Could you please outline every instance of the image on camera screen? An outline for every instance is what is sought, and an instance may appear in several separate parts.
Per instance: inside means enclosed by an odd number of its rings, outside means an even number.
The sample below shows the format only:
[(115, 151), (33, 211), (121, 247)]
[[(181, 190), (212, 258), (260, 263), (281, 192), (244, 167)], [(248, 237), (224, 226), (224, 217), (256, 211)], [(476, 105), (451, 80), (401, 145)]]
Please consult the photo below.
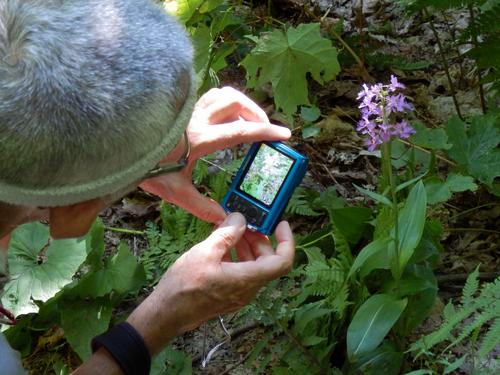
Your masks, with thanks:
[(275, 198), (292, 165), (294, 161), (278, 151), (264, 144), (262, 144), (244, 178), (239, 188), (244, 192), (267, 205), (271, 205)]

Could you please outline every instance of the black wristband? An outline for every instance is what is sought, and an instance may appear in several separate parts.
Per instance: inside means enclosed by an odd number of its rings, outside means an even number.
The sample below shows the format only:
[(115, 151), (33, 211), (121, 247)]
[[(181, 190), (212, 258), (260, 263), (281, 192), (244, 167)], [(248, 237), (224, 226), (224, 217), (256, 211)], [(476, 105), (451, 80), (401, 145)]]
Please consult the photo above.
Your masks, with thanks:
[(101, 347), (107, 348), (107, 350), (115, 360), (126, 375), (146, 375), (150, 373), (151, 363), (151, 357), (143, 339), (139, 333), (127, 322), (122, 322), (112, 327), (108, 332), (95, 337), (91, 342), (92, 352), (96, 351)]

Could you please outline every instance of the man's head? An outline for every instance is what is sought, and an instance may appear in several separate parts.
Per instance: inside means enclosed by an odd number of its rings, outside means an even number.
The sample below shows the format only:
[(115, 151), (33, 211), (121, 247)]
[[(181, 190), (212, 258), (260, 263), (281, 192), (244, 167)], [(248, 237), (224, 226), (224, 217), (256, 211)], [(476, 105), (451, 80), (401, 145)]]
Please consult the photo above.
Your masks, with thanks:
[(116, 193), (137, 181), (177, 144), (187, 124), (194, 102), (195, 86), (191, 69), (192, 51), (187, 35), (178, 24), (148, 0), (1, 0), (0, 8), (0, 202), (23, 206), (65, 206)]

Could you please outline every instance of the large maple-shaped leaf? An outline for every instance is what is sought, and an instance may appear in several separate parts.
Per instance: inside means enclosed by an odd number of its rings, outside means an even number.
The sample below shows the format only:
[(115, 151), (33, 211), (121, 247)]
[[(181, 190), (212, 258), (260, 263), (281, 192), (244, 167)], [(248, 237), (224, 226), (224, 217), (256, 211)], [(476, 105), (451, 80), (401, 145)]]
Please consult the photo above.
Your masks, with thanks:
[(49, 241), (49, 229), (41, 223), (31, 223), (22, 226), (15, 230), (10, 241), (8, 256), (11, 280), (6, 286), (2, 302), (6, 308), (10, 310), (16, 315), (37, 312), (38, 308), (32, 301), (44, 302), (52, 297), (66, 285), (72, 281), (72, 277), (86, 258), (86, 244), (84, 240), (78, 240), (74, 239), (66, 240)]
[(256, 40), (257, 45), (241, 63), (246, 68), (249, 87), (257, 87), (269, 82), (271, 83), (274, 91), (276, 107), (288, 114), (294, 113), (299, 105), (309, 104), (307, 78), (309, 72), (314, 79), (321, 84), (334, 78), (340, 69), (337, 57), (337, 51), (328, 39), (321, 37), (319, 23), (311, 24), (302, 24), (295, 28), (291, 27), (287, 31), (275, 30), (262, 36)]
[(500, 142), (500, 114), (496, 113), (485, 115), (472, 118), (469, 126), (457, 117), (452, 118), (447, 124), (446, 129), (449, 140), (452, 144), (452, 148), (447, 151), (448, 155), (457, 162), (462, 169), (482, 182), (489, 187), (494, 194), (500, 195), (500, 183), (495, 182), (495, 178), (500, 177), (500, 149), (498, 145)]

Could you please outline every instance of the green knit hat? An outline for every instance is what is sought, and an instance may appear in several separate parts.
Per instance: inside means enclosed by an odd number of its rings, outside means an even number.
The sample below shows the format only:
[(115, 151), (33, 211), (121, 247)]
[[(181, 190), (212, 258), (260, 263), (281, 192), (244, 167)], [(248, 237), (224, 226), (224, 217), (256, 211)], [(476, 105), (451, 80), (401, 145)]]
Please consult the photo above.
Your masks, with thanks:
[(196, 97), (196, 88), (192, 65), (192, 47), (184, 30), (159, 7), (146, 0), (97, 0), (57, 3), (51, 0), (40, 2), (28, 2), (21, 0), (8, 0), (0, 9), (0, 201), (23, 206), (59, 206), (77, 203), (114, 193), (139, 180), (176, 146), (188, 124)]

